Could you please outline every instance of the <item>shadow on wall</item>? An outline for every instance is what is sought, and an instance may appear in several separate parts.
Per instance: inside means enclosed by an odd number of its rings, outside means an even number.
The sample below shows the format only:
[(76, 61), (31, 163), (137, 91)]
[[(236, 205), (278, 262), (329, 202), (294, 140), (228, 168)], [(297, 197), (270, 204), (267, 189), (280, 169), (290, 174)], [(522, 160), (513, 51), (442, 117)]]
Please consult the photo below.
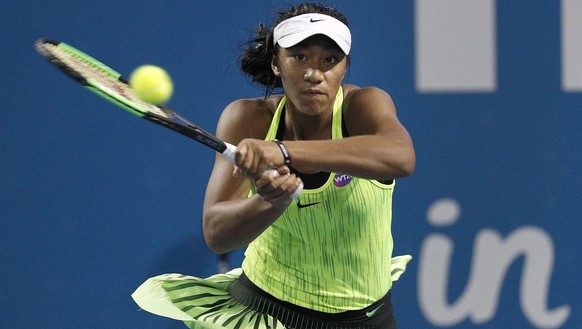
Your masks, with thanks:
[[(225, 271), (234, 266), (238, 267), (243, 251), (234, 251), (226, 255), (216, 255), (208, 248), (202, 236), (192, 235), (178, 242), (172, 247), (166, 250), (161, 257), (153, 261), (150, 273), (156, 275), (166, 273), (178, 273), (200, 277), (207, 277), (214, 274)], [(186, 327), (181, 321), (169, 320), (170, 321), (166, 329), (181, 329)], [(144, 277), (144, 281), (148, 278)]]
[(177, 273), (200, 277), (206, 277), (219, 272), (217, 259), (218, 258), (206, 245), (202, 236), (191, 235), (187, 238), (177, 242), (174, 246), (167, 249), (162, 256), (152, 262), (151, 272), (155, 275), (167, 273)]

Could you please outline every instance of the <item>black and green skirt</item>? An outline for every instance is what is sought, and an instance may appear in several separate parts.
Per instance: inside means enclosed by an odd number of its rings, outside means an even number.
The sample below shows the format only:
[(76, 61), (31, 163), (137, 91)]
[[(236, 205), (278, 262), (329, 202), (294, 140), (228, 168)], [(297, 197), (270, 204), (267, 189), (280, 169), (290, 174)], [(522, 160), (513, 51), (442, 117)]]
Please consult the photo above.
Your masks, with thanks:
[[(328, 321), (319, 322), (317, 318), (310, 314), (304, 315), (292, 308), (287, 308), (278, 303), (273, 303), (267, 299), (261, 297), (253, 298), (252, 292), (246, 293), (246, 289), (238, 282), (243, 270), (238, 268), (224, 274), (218, 274), (205, 278), (201, 278), (179, 274), (164, 274), (149, 279), (140, 286), (131, 296), (142, 309), (154, 314), (182, 321), (191, 329), (292, 329), (323, 328), (336, 329), (375, 328), (373, 321), (368, 324), (352, 325), (334, 324)], [(392, 258), (391, 281), (396, 281), (405, 270), (411, 256), (406, 255)], [(360, 313), (367, 314), (389, 303), (381, 300)]]

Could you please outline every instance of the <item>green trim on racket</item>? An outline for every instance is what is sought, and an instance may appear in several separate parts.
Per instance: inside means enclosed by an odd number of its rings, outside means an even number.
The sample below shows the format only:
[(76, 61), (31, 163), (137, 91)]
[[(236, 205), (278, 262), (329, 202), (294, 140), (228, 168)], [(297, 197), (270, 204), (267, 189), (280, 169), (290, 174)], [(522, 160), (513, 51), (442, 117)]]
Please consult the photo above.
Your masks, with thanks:
[[(94, 66), (106, 74), (116, 78), (120, 78), (121, 74), (91, 56), (63, 42), (58, 43), (53, 41), (51, 43), (55, 44), (58, 47), (65, 51), (70, 53), (84, 61)], [(46, 39), (42, 39), (36, 42), (41, 42), (39, 43), (50, 41)]]
[[(107, 76), (114, 80), (118, 80), (123, 83), (127, 84), (120, 73), (114, 70), (98, 60), (91, 56), (65, 43), (46, 39), (41, 39), (36, 42), (36, 49), (54, 64), (66, 73), (82, 84), (91, 91), (108, 100), (114, 104), (120, 106), (129, 112), (139, 117), (143, 117), (149, 110), (143, 106), (148, 104), (140, 104), (141, 100), (138, 102), (132, 101), (126, 97), (120, 97), (118, 93), (122, 90), (111, 90), (107, 88), (101, 83), (90, 77), (84, 76), (74, 69), (65, 61), (59, 59), (58, 52), (66, 54), (72, 59), (84, 64), (99, 72), (104, 76)], [(130, 98), (136, 99), (137, 95)], [(55, 47), (52, 50), (48, 47)]]
[(85, 88), (95, 93), (114, 104), (121, 107), (130, 113), (139, 117), (142, 118), (144, 117), (144, 114), (136, 109), (137, 105), (135, 105), (132, 107), (128, 106), (125, 102), (119, 100), (109, 93), (108, 92), (104, 92), (103, 90), (92, 85), (86, 85)]

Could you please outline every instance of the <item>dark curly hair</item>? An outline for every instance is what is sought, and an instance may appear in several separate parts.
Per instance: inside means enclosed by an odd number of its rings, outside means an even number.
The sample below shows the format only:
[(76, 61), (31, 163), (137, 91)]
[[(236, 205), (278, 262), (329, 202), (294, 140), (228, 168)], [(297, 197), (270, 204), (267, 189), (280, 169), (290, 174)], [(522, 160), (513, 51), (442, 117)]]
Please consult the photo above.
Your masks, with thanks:
[(346, 17), (333, 8), (317, 3), (303, 3), (292, 7), (286, 11), (279, 13), (279, 17), (271, 28), (267, 29), (263, 24), (259, 24), (255, 37), (245, 44), (240, 60), (240, 66), (243, 72), (252, 78), (253, 82), (266, 86), (265, 98), (269, 97), (274, 89), (282, 87), (281, 81), (279, 77), (275, 76), (271, 68), (272, 57), (274, 56), (278, 46), (273, 44), (273, 30), (276, 25), (287, 19), (304, 14), (311, 13), (317, 13), (327, 15), (337, 19), (348, 26)]

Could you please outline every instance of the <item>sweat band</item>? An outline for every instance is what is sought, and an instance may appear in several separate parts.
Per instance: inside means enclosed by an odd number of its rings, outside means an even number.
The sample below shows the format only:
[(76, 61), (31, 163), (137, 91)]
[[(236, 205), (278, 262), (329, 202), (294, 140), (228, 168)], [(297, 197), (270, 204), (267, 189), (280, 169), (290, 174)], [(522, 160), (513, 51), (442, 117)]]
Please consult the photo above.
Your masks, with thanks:
[(283, 155), (284, 159), (284, 163), (288, 166), (291, 162), (290, 154), (284, 144), (280, 141), (276, 139), (274, 141), (280, 149)]

